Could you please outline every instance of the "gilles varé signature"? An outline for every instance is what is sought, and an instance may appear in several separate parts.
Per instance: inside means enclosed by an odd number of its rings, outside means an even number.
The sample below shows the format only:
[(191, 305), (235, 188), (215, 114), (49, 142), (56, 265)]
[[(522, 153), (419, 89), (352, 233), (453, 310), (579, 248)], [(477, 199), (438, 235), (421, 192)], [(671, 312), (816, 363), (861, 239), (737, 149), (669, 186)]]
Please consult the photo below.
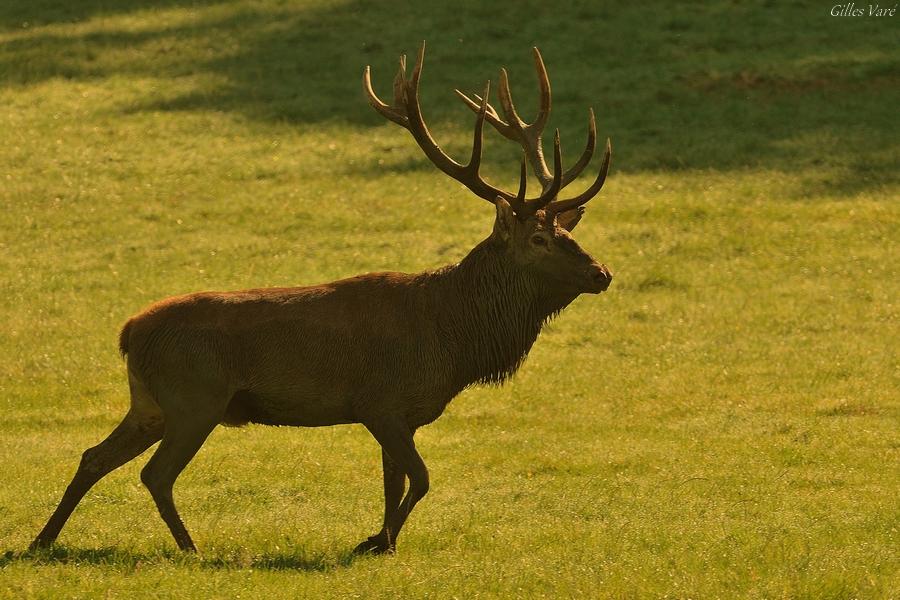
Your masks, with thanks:
[(868, 4), (865, 8), (857, 7), (854, 2), (849, 2), (851, 3), (834, 5), (829, 13), (833, 16), (848, 17), (860, 17), (864, 16), (875, 17), (893, 17), (897, 14), (898, 3), (889, 8), (882, 7), (878, 4)]

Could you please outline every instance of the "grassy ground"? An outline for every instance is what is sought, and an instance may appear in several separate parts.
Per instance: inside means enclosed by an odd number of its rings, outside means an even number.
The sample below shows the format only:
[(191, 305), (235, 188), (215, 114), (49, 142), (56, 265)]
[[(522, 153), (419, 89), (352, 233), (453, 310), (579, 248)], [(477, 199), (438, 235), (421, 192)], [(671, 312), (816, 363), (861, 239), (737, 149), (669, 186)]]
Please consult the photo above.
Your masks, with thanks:
[[(900, 596), (900, 416), (898, 354), (900, 67), (896, 51), (897, 18), (831, 18), (824, 3), (599, 6), (589, 1), (561, 9), (544, 2), (404, 6), (366, 1), (12, 1), (0, 5), (0, 465), (0, 594), (6, 597), (626, 597), (724, 597), (887, 598)], [(504, 388), (467, 390), (417, 439), (432, 473), (432, 492), (413, 514), (394, 557), (350, 559), (348, 550), (379, 526), (381, 486), (378, 447), (360, 427), (295, 430), (256, 427), (216, 431), (175, 487), (181, 511), (201, 550), (199, 557), (180, 556), (138, 478), (140, 459), (103, 480), (77, 510), (54, 550), (36, 555), (21, 553), (57, 503), (82, 450), (105, 437), (127, 406), (123, 367), (116, 352), (117, 329), (126, 318), (154, 299), (188, 291), (313, 283), (372, 270), (422, 270), (455, 261), (490, 231), (492, 210), (428, 166), (407, 134), (374, 114), (359, 91), (362, 66), (372, 64), (377, 89), (387, 93), (399, 51), (413, 51), (423, 37), (430, 43), (422, 103), (440, 141), (460, 156), (469, 143), (470, 115), (449, 93), (454, 86), (473, 91), (506, 64), (522, 108), (535, 97), (529, 47), (540, 45), (554, 82), (555, 118), (570, 160), (583, 143), (586, 107), (595, 106), (601, 135), (613, 137), (613, 174), (577, 231), (579, 241), (617, 274), (609, 294), (578, 299), (542, 336), (520, 374)], [(492, 180), (511, 185), (517, 153), (492, 137), (486, 151)]]

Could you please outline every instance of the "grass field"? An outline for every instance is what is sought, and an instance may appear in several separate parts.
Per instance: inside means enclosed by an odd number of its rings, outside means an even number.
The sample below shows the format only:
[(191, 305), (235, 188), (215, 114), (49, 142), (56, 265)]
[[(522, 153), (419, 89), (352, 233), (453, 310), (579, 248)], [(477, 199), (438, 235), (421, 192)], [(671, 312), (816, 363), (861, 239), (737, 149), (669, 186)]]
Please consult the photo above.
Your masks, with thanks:
[[(826, 3), (569, 4), (461, 2), (444, 7), (371, 1), (14, 0), (0, 4), (0, 516), (0, 596), (12, 598), (499, 597), (900, 598), (900, 374), (898, 304), (900, 293), (900, 61), (896, 17), (831, 17)], [(361, 427), (217, 429), (179, 480), (175, 497), (201, 554), (181, 556), (138, 477), (146, 455), (106, 478), (85, 498), (52, 550), (32, 555), (23, 551), (54, 508), (84, 449), (105, 437), (127, 408), (127, 386), (115, 339), (124, 320), (155, 299), (187, 291), (309, 284), (375, 270), (418, 271), (457, 261), (490, 231), (494, 210), (428, 165), (407, 133), (374, 114), (361, 93), (361, 69), (371, 63), (377, 91), (388, 95), (398, 53), (413, 52), (422, 38), (430, 43), (422, 104), (440, 142), (461, 158), (470, 144), (471, 114), (450, 93), (454, 87), (475, 91), (505, 64), (520, 108), (532, 107), (536, 93), (529, 47), (540, 46), (554, 85), (554, 119), (570, 162), (582, 148), (589, 105), (615, 148), (612, 175), (576, 232), (578, 241), (617, 275), (607, 295), (580, 297), (543, 333), (520, 373), (503, 388), (472, 388), (453, 401), (442, 419), (418, 432), (417, 443), (432, 473), (432, 491), (411, 516), (395, 556), (351, 559), (350, 549), (380, 526), (381, 480), (378, 446)], [(512, 187), (518, 152), (491, 133), (486, 150), (488, 178)]]

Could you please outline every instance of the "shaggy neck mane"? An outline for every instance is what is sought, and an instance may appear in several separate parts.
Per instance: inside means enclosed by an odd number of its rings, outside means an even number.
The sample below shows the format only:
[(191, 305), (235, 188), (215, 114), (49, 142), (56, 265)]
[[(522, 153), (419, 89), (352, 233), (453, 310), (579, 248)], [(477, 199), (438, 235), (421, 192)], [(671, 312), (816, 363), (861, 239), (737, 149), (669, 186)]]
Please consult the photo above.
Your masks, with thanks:
[(458, 264), (447, 267), (431, 274), (440, 287), (451, 286), (453, 294), (440, 294), (445, 303), (437, 305), (440, 336), (453, 346), (456, 365), (456, 376), (460, 389), (476, 383), (500, 384), (517, 370), (527, 355), (544, 324), (573, 300), (576, 294), (563, 294), (551, 290), (510, 261), (501, 245), (492, 238), (488, 238), (478, 245)]

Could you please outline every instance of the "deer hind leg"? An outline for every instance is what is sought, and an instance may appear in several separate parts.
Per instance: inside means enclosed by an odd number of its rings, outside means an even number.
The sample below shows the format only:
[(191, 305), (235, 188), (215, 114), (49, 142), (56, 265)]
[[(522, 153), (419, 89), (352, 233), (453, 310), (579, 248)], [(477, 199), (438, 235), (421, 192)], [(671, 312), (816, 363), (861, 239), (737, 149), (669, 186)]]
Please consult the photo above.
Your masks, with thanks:
[[(354, 553), (378, 553), (393, 552), (396, 547), (396, 539), (402, 527), (415, 505), (427, 494), (429, 487), (429, 478), (428, 471), (414, 444), (413, 436), (414, 432), (401, 419), (385, 421), (367, 427), (382, 447), (383, 457), (385, 489), (385, 518), (382, 530), (377, 534), (360, 543), (355, 549)], [(409, 489), (403, 499), (404, 476), (409, 478)]]
[(43, 529), (31, 544), (30, 550), (48, 546), (54, 542), (68, 519), (80, 501), (92, 486), (109, 473), (133, 459), (143, 452), (162, 437), (164, 424), (162, 412), (157, 404), (132, 380), (131, 390), (132, 400), (131, 408), (122, 421), (104, 441), (84, 452), (76, 474), (66, 490), (58, 506)]
[(215, 427), (221, 421), (227, 402), (227, 394), (206, 390), (174, 394), (160, 400), (166, 412), (166, 424), (161, 443), (141, 473), (141, 480), (150, 492), (162, 518), (170, 530), (180, 550), (196, 552), (196, 548), (176, 508), (173, 497), (173, 486), (178, 476), (192, 459)]

